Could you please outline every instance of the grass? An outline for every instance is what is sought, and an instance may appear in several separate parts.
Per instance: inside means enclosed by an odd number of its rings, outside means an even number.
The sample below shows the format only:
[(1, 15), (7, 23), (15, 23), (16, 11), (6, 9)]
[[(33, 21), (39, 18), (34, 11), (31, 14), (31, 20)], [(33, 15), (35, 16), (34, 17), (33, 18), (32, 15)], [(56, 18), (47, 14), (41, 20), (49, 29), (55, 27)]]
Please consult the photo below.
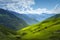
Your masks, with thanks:
[(57, 15), (56, 15), (45, 20), (37, 24), (32, 25), (25, 28), (23, 28), (19, 30), (15, 31), (4, 26), (5, 25), (0, 25), (0, 40), (60, 40), (60, 14), (59, 14)]
[(56, 17), (58, 15), (56, 15), (52, 17), (47, 19), (44, 21), (40, 23), (33, 25), (29, 26), (18, 31), (16, 32), (21, 36), (21, 40), (60, 40), (60, 16)]

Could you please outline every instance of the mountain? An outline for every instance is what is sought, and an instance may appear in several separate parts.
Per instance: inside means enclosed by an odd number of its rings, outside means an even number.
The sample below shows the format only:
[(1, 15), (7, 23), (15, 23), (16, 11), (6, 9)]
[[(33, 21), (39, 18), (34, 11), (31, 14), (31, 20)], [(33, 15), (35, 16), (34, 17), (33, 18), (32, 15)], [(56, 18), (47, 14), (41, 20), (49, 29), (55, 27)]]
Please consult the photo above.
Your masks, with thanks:
[(0, 9), (0, 40), (18, 40), (19, 38), (18, 39), (19, 36), (16, 31), (21, 28), (26, 27), (24, 26), (28, 26), (28, 25), (23, 19), (19, 18), (12, 13), (16, 13), (14, 12), (2, 9)]
[(44, 20), (49, 17), (53, 16), (55, 14), (43, 14), (45, 13), (38, 15), (40, 14), (22, 14), (11, 11), (2, 9), (0, 9), (0, 24), (2, 24), (10, 28), (15, 29), (20, 29), (29, 25), (35, 24)]
[[(55, 14), (57, 15), (51, 14), (52, 15), (48, 14), (39, 14), (41, 15), (37, 14), (20, 14), (15, 12), (2, 9), (0, 9), (0, 40), (60, 40), (60, 14)], [(52, 16), (52, 17), (51, 18), (51, 16)], [(45, 21), (45, 19), (46, 19), (46, 20)], [(31, 24), (31, 25), (30, 26), (30, 24)], [(33, 24), (34, 24), (34, 25), (33, 26)], [(28, 27), (27, 28), (27, 26), (28, 26)], [(19, 29), (21, 30), (18, 30)]]
[(60, 14), (57, 14), (53, 16), (49, 18), (48, 18), (45, 20), (37, 24), (29, 26), (18, 31), (17, 30), (17, 35), (18, 33), (21, 37), (21, 40), (60, 40)]
[(36, 23), (40, 22), (54, 15), (55, 14), (51, 14), (43, 13), (41, 14), (27, 14), (27, 16), (28, 16), (32, 19), (38, 21)]
[(19, 14), (15, 13), (14, 15), (15, 15), (19, 18), (23, 19), (28, 25), (30, 25), (40, 22), (36, 20), (37, 19), (31, 18), (28, 16), (26, 15), (28, 14), (21, 14), (17, 13)]
[(44, 20), (54, 15), (55, 14), (48, 14), (44, 13), (40, 14), (25, 14), (13, 13), (15, 15), (19, 18), (23, 19), (28, 25), (30, 25), (35, 24)]
[(3, 25), (7, 27), (15, 30), (18, 29), (22, 28), (28, 25), (23, 19), (19, 18), (15, 15), (12, 13), (16, 13), (14, 12), (2, 9), (0, 9), (0, 25)]

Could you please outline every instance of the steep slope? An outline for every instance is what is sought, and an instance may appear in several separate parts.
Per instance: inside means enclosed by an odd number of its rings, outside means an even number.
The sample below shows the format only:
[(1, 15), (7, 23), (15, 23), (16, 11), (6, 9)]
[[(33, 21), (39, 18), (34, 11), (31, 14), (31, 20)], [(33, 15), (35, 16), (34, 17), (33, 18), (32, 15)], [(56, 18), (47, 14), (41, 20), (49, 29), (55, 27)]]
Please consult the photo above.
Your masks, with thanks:
[(53, 16), (40, 23), (30, 26), (29, 26), (18, 31), (16, 32), (21, 36), (21, 40), (60, 40), (60, 14), (57, 14)]
[(44, 20), (48, 18), (49, 17), (53, 16), (55, 14), (48, 14), (44, 13), (40, 14), (18, 14), (20, 13), (16, 14), (18, 13), (13, 14), (17, 16), (17, 17), (22, 19), (26, 21), (26, 23), (30, 25), (35, 24)]
[(14, 12), (9, 11), (2, 9), (0, 9), (0, 25), (3, 25), (7, 27), (15, 30), (18, 29), (22, 28), (28, 25), (23, 19), (17, 17), (12, 13), (16, 13)]
[(16, 32), (8, 28), (3, 25), (0, 25), (0, 40), (14, 40), (18, 38), (15, 37), (16, 33)]
[(15, 12), (14, 16), (15, 15), (19, 18), (23, 19), (28, 25), (34, 24), (39, 22), (39, 21), (33, 18), (28, 17), (31, 15), (27, 16), (27, 14), (16, 14)]

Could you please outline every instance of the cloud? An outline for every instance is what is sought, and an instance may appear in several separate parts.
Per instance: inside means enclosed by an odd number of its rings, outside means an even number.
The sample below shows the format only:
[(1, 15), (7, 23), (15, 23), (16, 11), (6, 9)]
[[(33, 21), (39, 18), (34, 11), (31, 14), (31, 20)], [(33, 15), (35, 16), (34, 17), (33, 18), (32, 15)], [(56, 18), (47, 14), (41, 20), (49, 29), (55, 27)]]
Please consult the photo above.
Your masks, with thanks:
[(34, 0), (0, 0), (0, 8), (6, 9), (18, 12), (25, 12), (26, 10), (30, 10), (32, 5), (36, 4), (35, 3)]
[(56, 4), (54, 8), (53, 7), (52, 12), (57, 14), (60, 13), (60, 4)]
[[(13, 11), (17, 12), (21, 14), (37, 14), (46, 13), (50, 13), (48, 14), (60, 12), (60, 10), (59, 12), (60, 8), (56, 9), (58, 5), (58, 3), (53, 10), (49, 10), (46, 8), (41, 8), (43, 9), (39, 8), (35, 9), (32, 7), (30, 6), (35, 5), (35, 1), (33, 0), (0, 0), (0, 8), (1, 8)], [(57, 11), (58, 12), (56, 12), (56, 11)]]
[(32, 14), (36, 14), (47, 13), (53, 13), (50, 11), (47, 10), (49, 9), (43, 8), (44, 9), (39, 8), (37, 9), (32, 9), (24, 11), (24, 13), (22, 10), (22, 13), (27, 14), (28, 13)]

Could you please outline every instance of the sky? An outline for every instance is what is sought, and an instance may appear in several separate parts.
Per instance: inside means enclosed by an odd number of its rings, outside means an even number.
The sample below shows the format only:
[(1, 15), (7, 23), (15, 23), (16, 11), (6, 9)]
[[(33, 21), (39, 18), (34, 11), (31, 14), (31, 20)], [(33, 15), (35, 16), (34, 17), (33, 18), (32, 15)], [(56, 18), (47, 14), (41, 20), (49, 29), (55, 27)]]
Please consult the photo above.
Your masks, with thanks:
[(51, 14), (56, 14), (60, 13), (60, 0), (0, 0), (0, 8), (2, 8), (8, 10), (9, 10), (20, 13), (21, 14), (40, 14), (44, 13)]

